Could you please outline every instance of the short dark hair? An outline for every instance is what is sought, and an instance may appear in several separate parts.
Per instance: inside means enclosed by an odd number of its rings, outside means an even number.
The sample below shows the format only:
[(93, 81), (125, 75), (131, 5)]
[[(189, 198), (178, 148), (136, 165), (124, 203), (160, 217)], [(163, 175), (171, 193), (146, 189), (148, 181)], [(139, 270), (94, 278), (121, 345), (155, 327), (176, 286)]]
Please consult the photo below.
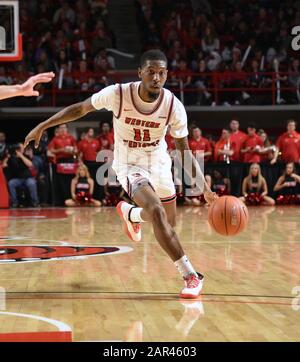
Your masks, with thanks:
[(251, 123), (252, 124), (248, 124), (247, 128), (256, 129), (256, 128), (255, 124)]
[(152, 50), (145, 51), (142, 55), (140, 59), (140, 67), (143, 67), (146, 62), (146, 61), (150, 60), (164, 61), (167, 65), (167, 58), (166, 56), (161, 50), (157, 49), (150, 49)]
[(287, 122), (287, 125), (291, 123), (295, 123), (295, 126), (297, 126), (297, 122), (293, 119), (289, 119)]

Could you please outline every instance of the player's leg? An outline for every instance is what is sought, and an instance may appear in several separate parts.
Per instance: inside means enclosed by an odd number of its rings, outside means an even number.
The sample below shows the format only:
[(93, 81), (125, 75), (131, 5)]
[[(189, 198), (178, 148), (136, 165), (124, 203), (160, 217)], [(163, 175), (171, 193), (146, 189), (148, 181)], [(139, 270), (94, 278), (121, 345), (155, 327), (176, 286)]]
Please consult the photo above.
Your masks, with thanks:
[[(132, 196), (135, 203), (139, 206), (141, 219), (145, 221), (151, 221), (153, 226), (154, 234), (160, 245), (172, 260), (185, 281), (186, 286), (179, 295), (184, 298), (194, 298), (198, 296), (203, 286), (203, 276), (196, 272), (183, 250), (175, 231), (168, 221), (167, 213), (161, 201), (150, 184), (148, 185), (145, 184), (137, 188)], [(173, 209), (169, 208), (170, 215), (174, 217), (171, 211), (174, 213), (176, 210), (173, 202)]]
[(176, 214), (177, 210), (176, 203), (176, 198), (171, 201), (166, 201), (165, 203), (162, 199), (161, 201), (167, 215), (167, 219), (169, 224), (173, 227), (177, 226), (176, 225)]

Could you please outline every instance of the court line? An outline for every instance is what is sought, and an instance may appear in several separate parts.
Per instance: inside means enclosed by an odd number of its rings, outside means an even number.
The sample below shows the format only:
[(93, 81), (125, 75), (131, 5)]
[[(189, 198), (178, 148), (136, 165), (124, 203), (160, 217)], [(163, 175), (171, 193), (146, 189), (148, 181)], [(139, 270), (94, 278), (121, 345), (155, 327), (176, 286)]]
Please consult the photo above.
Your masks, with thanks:
[[(117, 291), (113, 292), (109, 291), (100, 291), (102, 292), (94, 291), (50, 291), (32, 292), (28, 291), (14, 292), (8, 292), (7, 290), (6, 295), (13, 294), (70, 294), (115, 294), (138, 295), (168, 295), (166, 296), (178, 295), (178, 293), (155, 292), (131, 292)], [(267, 298), (290, 299), (294, 299), (296, 296), (289, 296), (267, 295), (263, 295), (241, 294), (232, 294), (212, 293), (201, 293), (202, 296), (225, 297), (236, 297), (259, 298)]]
[[(150, 298), (146, 298), (118, 297), (85, 297), (76, 298), (68, 297), (70, 298), (62, 297), (54, 297), (40, 298), (26, 297), (24, 298), (7, 298), (7, 300), (74, 300), (119, 300), (142, 301), (175, 301), (182, 302), (183, 300), (177, 297), (175, 298), (164, 298), (156, 297)], [(273, 305), (282, 305), (291, 307), (291, 303), (284, 302), (260, 301), (249, 301), (227, 300), (201, 299), (201, 303), (211, 303), (236, 304), (240, 304)]]

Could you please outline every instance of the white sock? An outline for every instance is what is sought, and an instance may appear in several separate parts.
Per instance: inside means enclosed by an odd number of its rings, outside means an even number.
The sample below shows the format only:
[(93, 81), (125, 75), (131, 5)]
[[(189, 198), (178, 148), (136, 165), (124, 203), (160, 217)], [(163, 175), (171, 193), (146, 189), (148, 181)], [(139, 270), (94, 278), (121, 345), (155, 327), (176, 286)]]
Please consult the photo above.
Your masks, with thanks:
[(141, 217), (141, 211), (144, 209), (137, 207), (132, 207), (131, 210), (128, 215), (129, 217), (129, 221), (133, 222), (134, 223), (145, 222)]
[(182, 277), (186, 277), (190, 274), (194, 274), (197, 275), (197, 273), (194, 269), (191, 263), (186, 255), (184, 255), (178, 260), (174, 262), (175, 265)]

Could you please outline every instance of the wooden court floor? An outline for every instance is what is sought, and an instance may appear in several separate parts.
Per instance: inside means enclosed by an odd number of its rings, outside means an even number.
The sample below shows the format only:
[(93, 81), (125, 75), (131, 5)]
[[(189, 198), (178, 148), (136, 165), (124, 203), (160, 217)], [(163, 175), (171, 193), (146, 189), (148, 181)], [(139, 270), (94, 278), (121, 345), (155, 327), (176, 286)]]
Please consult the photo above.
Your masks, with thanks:
[(143, 224), (143, 238), (141, 243), (132, 243), (123, 232), (115, 208), (84, 209), (0, 210), (0, 341), (8, 340), (139, 341), (300, 341), (300, 207), (250, 208), (250, 224), (242, 234), (232, 238), (221, 237), (211, 230), (207, 221), (207, 209), (183, 207), (178, 209), (178, 224), (176, 228), (184, 248), (197, 269), (205, 274), (206, 280), (202, 296), (198, 301), (179, 301), (178, 294), (183, 284), (173, 265), (155, 241), (150, 225)]

